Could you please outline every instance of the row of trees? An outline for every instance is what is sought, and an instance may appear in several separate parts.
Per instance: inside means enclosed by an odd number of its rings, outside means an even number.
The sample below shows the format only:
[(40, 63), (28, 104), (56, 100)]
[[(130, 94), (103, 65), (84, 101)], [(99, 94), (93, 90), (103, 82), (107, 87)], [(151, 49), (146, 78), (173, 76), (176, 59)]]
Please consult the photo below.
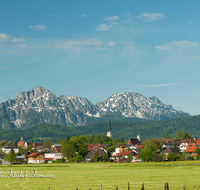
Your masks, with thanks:
[[(84, 137), (84, 136), (77, 135), (70, 138), (71, 139), (64, 140), (62, 137), (61, 140), (57, 142), (60, 143), (62, 146), (61, 151), (64, 157), (66, 157), (69, 161), (80, 162), (78, 161), (83, 161), (88, 152), (87, 149), (86, 144), (108, 144), (110, 147), (107, 149), (108, 153), (106, 153), (102, 156), (102, 160), (108, 160), (108, 157), (110, 153), (114, 150), (116, 146), (122, 143), (124, 143), (124, 139), (119, 138), (115, 140), (111, 138), (101, 134), (96, 134), (98, 135), (88, 135)], [(97, 155), (94, 155), (94, 160), (97, 160)]]
[[(193, 139), (192, 135), (188, 132), (186, 132), (176, 131), (174, 134), (174, 138), (178, 139), (177, 140), (181, 141), (185, 139)], [(164, 136), (164, 138), (171, 138), (171, 137), (167, 132)]]
[[(142, 160), (147, 162), (152, 161), (164, 161), (165, 157), (164, 154), (159, 154), (161, 151), (163, 146), (163, 142), (160, 142), (160, 143), (156, 140), (146, 140), (144, 143), (144, 147), (141, 148), (138, 154), (138, 158), (141, 158)], [(184, 152), (179, 154), (173, 153), (170, 152), (167, 157), (167, 158), (169, 161), (186, 160), (191, 160), (194, 158)], [(198, 160), (200, 159), (200, 149), (198, 146), (195, 151), (196, 154), (197, 152), (197, 155), (195, 159)], [(178, 148), (175, 142), (174, 141), (173, 148), (178, 150)]]

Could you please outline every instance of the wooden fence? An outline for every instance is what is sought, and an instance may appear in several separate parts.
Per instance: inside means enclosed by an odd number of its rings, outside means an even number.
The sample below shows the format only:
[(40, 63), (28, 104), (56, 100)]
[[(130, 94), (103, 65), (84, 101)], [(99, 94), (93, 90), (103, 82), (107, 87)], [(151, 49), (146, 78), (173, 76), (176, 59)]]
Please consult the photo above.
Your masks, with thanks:
[[(169, 187), (169, 185), (166, 181), (164, 184), (164, 190), (170, 190)], [(140, 190), (145, 190), (144, 186), (144, 182), (141, 186)], [(183, 190), (186, 190), (186, 182), (183, 186)], [(130, 186), (128, 182), (127, 185), (127, 189), (130, 190)], [(100, 184), (100, 190), (102, 190), (102, 184)], [(200, 186), (199, 184), (198, 190), (200, 190)], [(48, 187), (48, 190), (50, 190), (50, 187)], [(116, 187), (116, 190), (118, 190), (118, 187)], [(78, 190), (78, 187), (75, 189)], [(89, 190), (92, 190), (90, 187)]]

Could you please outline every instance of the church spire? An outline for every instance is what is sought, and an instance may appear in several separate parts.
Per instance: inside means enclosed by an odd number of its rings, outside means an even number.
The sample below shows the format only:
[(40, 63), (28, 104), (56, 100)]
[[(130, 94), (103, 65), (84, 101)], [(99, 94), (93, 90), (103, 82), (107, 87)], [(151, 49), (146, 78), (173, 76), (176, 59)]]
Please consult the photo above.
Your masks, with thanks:
[(139, 128), (138, 131), (137, 139), (140, 141)]

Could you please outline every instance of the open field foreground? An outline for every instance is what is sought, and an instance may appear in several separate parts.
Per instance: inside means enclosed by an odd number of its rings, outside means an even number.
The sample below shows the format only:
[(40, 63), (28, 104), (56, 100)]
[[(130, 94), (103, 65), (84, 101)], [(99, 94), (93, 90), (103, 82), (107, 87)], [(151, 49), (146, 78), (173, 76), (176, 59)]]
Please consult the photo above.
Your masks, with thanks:
[[(51, 190), (74, 190), (78, 187), (79, 190), (87, 190), (91, 187), (91, 190), (100, 190), (100, 184), (102, 184), (102, 190), (115, 190), (117, 185), (119, 190), (126, 190), (128, 181), (130, 185), (130, 190), (140, 190), (142, 182), (144, 182), (145, 190), (160, 190), (164, 189), (164, 183), (168, 181), (170, 190), (182, 190), (185, 182), (186, 184), (186, 190), (197, 190), (200, 184), (200, 162), (193, 161), (195, 162), (179, 162), (157, 163), (128, 163), (124, 164), (116, 163), (74, 163), (54, 164), (22, 165), (0, 166), (1, 173), (4, 177), (0, 179), (0, 190), (12, 189), (47, 190), (49, 186)], [(8, 176), (7, 169), (12, 169), (15, 174), (22, 170), (22, 176), (27, 169), (28, 178), (4, 178)], [(37, 169), (37, 174), (42, 175), (54, 175), (54, 178), (30, 178), (34, 174), (30, 172), (33, 169)]]

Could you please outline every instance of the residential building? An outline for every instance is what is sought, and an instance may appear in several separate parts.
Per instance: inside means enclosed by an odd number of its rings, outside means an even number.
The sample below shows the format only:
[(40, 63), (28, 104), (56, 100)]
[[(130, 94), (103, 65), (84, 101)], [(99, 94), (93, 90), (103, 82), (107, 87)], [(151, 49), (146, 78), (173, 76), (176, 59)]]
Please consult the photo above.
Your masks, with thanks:
[(6, 154), (10, 153), (11, 149), (13, 148), (14, 153), (16, 154), (20, 151), (19, 150), (18, 146), (12, 146), (14, 147), (10, 146), (6, 146), (1, 148), (2, 152)]
[(160, 139), (154, 139), (156, 140), (160, 143), (161, 142), (163, 142), (163, 148), (169, 147), (173, 147), (174, 143), (175, 142), (178, 148), (179, 144), (180, 146), (180, 141), (178, 139), (174, 138), (162, 138)]
[(5, 154), (1, 154), (0, 152), (0, 165), (9, 165), (10, 163), (10, 161), (6, 161), (4, 160)]
[(102, 156), (103, 156), (104, 153), (108, 153), (107, 152), (104, 148), (100, 147), (98, 147), (94, 150), (89, 151), (89, 152), (85, 157), (85, 161), (88, 162), (94, 162), (95, 161), (94, 159), (94, 155), (97, 151), (98, 158), (98, 161), (100, 161)]
[(192, 139), (184, 139), (184, 140), (180, 142), (179, 146), (180, 152), (185, 152), (186, 149), (188, 145), (188, 143), (195, 143), (196, 141)]
[(28, 159), (28, 163), (43, 163), (44, 161), (44, 154), (42, 153), (36, 152), (38, 153), (33, 153), (28, 155), (27, 157)]
[(28, 143), (27, 142), (23, 140), (23, 138), (21, 138), (21, 139), (17, 144), (18, 148), (19, 146), (26, 149), (28, 148)]
[(166, 160), (168, 160), (168, 154), (171, 153), (181, 154), (180, 151), (177, 150), (171, 147), (166, 147), (165, 149), (160, 152), (160, 154), (163, 154), (164, 155), (163, 159)]

